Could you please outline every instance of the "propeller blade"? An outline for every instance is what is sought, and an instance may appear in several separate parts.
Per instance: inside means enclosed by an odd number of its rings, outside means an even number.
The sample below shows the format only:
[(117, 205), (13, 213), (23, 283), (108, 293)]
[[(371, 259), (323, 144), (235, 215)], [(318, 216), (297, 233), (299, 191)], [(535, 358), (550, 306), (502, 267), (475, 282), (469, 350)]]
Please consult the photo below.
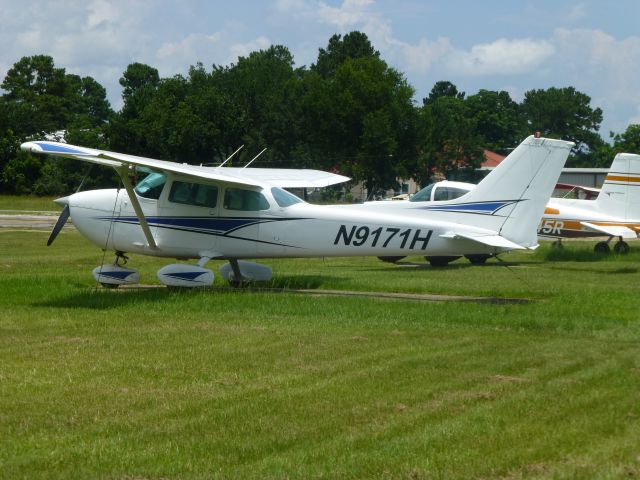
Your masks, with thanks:
[(70, 215), (70, 209), (68, 204), (66, 204), (63, 209), (53, 229), (47, 242), (47, 246), (50, 246), (53, 242), (66, 223)]

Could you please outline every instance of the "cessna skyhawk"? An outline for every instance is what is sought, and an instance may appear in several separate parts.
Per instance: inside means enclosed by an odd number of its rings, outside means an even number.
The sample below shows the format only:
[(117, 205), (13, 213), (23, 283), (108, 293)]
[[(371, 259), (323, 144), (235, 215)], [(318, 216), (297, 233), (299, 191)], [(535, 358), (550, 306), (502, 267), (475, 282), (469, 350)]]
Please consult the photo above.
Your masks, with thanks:
[[(201, 167), (46, 141), (33, 141), (22, 144), (22, 149), (34, 153), (65, 157), (113, 167), (120, 176), (125, 189), (107, 189), (79, 192), (57, 201), (65, 206), (51, 237), (52, 242), (69, 215), (79, 232), (100, 248), (116, 252), (113, 263), (96, 267), (93, 272), (97, 281), (107, 286), (136, 283), (140, 277), (136, 271), (122, 265), (126, 254), (139, 254), (183, 260), (196, 259), (198, 264), (180, 263), (168, 265), (157, 271), (160, 282), (168, 286), (204, 286), (213, 283), (214, 273), (204, 266), (212, 259), (228, 260), (220, 269), (222, 277), (235, 284), (253, 280), (268, 280), (273, 276), (270, 267), (245, 261), (258, 258), (340, 256), (405, 256), (414, 254), (440, 256), (481, 253), (491, 255), (516, 249), (531, 249), (537, 246), (537, 226), (572, 145), (568, 142), (530, 136), (470, 192), (458, 199), (431, 205), (412, 204), (400, 211), (349, 205), (318, 206), (306, 203), (283, 188), (337, 183), (346, 180), (342, 176), (316, 171)], [(141, 168), (152, 171), (134, 187), (130, 177)]]

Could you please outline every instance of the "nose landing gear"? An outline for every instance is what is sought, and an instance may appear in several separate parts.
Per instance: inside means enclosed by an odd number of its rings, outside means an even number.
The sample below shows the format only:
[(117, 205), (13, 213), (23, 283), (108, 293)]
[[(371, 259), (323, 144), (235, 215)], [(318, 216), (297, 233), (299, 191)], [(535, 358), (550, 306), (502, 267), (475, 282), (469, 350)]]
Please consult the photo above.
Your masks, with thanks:
[(139, 273), (135, 270), (124, 267), (128, 260), (128, 258), (123, 252), (117, 251), (113, 264), (106, 264), (96, 267), (92, 272), (94, 279), (104, 287), (107, 288), (116, 288), (120, 285), (127, 284), (137, 284), (139, 280)]

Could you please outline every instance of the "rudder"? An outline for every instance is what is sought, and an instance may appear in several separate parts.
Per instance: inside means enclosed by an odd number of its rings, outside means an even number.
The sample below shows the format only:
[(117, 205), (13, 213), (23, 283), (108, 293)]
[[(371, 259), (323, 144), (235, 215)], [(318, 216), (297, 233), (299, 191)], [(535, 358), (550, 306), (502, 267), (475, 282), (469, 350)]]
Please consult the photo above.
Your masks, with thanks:
[(600, 212), (615, 217), (626, 220), (640, 220), (640, 155), (625, 153), (621, 153), (616, 155), (606, 177), (601, 190), (596, 200), (596, 204)]

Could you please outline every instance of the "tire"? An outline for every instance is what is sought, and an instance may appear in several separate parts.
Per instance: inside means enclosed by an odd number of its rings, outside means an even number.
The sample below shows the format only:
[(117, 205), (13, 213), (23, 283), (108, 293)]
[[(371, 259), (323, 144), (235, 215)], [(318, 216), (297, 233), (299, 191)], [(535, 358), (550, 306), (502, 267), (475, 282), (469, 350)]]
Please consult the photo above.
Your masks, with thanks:
[(425, 259), (429, 262), (432, 267), (443, 267), (447, 266), (451, 262), (461, 257), (459, 256), (425, 256)]
[(601, 241), (603, 242), (599, 242), (595, 245), (594, 250), (597, 253), (610, 253), (610, 248), (607, 242)]
[(492, 256), (488, 254), (474, 254), (470, 255), (465, 255), (465, 257), (471, 264), (476, 265), (483, 265), (487, 262), (486, 261)]
[(614, 251), (616, 254), (620, 254), (624, 255), (628, 253), (630, 249), (629, 245), (626, 242), (622, 241), (618, 241), (614, 246)]
[(396, 263), (406, 257), (403, 256), (379, 256), (378, 259), (384, 262), (392, 263)]

